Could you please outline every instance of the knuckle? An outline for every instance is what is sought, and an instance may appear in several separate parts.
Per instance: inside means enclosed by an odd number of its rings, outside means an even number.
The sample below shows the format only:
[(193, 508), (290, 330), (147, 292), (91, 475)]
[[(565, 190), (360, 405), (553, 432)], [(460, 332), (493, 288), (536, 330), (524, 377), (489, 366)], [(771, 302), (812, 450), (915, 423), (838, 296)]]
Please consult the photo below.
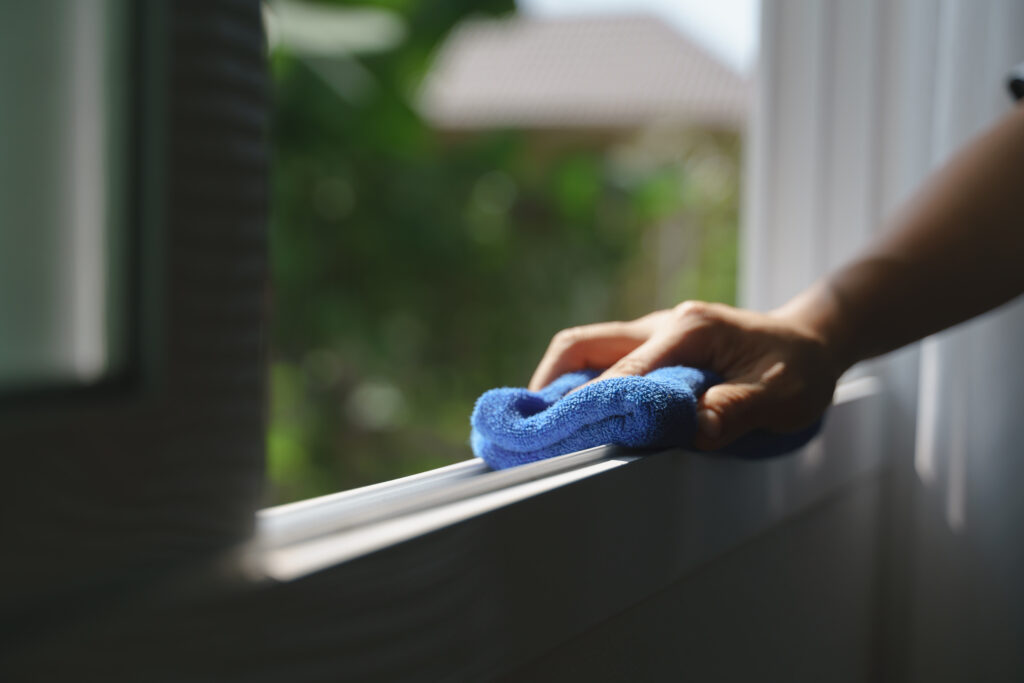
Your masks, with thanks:
[(562, 329), (554, 335), (551, 342), (551, 347), (562, 348), (566, 348), (571, 346), (578, 342), (582, 337), (582, 328), (576, 327)]
[(694, 300), (687, 300), (675, 306), (674, 310), (677, 316), (682, 317), (699, 317), (704, 315), (710, 307), (706, 302)]
[(757, 391), (746, 387), (731, 385), (721, 385), (709, 391), (713, 397), (714, 408), (724, 423), (734, 427), (741, 427), (751, 417), (751, 413), (756, 407), (758, 396)]
[(718, 322), (719, 318), (716, 305), (701, 301), (685, 301), (674, 308), (673, 313), (676, 320), (689, 326), (710, 326)]
[(704, 302), (694, 301), (687, 301), (673, 309), (674, 322), (668, 330), (669, 334), (681, 341), (685, 338), (689, 344), (701, 347), (709, 347), (714, 345), (723, 328), (722, 322), (713, 306)]
[(720, 417), (724, 418), (735, 419), (736, 415), (743, 411), (747, 403), (747, 397), (739, 392), (724, 392), (716, 397), (716, 408)]

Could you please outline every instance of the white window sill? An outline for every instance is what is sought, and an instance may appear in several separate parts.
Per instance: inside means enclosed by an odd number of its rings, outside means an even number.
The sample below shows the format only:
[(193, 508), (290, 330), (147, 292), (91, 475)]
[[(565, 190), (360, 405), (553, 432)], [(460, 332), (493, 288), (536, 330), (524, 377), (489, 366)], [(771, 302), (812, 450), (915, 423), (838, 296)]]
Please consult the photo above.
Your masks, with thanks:
[[(705, 520), (701, 543), (677, 536), (670, 540), (693, 550), (686, 566), (705, 560), (810, 505), (882, 464), (882, 450), (879, 446), (880, 385), (873, 377), (862, 377), (840, 384), (823, 433), (794, 455), (759, 462), (673, 450), (642, 454), (611, 446), (603, 446), (507, 470), (494, 472), (476, 459), (396, 480), (267, 509), (259, 514), (249, 565), (271, 580), (290, 581), (547, 493), (562, 490), (568, 504), (572, 504), (571, 484), (646, 462), (644, 476), (660, 480), (667, 476), (678, 483), (673, 501), (675, 512), (691, 520)], [(640, 501), (608, 501), (618, 507)]]

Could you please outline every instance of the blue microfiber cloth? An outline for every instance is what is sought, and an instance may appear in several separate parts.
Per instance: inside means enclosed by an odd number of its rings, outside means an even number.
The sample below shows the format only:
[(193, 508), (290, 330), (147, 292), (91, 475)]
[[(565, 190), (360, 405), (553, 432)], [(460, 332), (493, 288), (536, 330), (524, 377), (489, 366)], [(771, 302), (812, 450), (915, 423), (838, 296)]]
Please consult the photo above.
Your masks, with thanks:
[[(503, 469), (604, 444), (616, 444), (637, 448), (689, 447), (696, 432), (696, 407), (698, 399), (708, 388), (723, 381), (714, 373), (690, 367), (672, 366), (657, 369), (646, 375), (615, 378), (591, 384), (568, 396), (568, 392), (599, 375), (599, 371), (589, 370), (565, 374), (538, 392), (520, 388), (497, 388), (486, 392), (477, 401), (471, 419), (471, 443), (474, 453), (494, 469)], [(743, 457), (760, 458), (780, 455), (804, 445), (816, 434), (822, 424), (820, 420), (809, 428), (793, 434), (751, 433), (721, 452)]]

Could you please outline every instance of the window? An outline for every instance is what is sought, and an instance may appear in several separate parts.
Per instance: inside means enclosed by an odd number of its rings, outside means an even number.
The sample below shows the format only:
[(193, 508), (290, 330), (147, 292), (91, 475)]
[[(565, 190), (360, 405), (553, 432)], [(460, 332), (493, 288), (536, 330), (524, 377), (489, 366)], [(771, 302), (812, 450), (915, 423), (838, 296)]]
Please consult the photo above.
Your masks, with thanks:
[[(888, 463), (879, 382), (867, 376), (842, 387), (822, 438), (794, 457), (751, 463), (675, 451), (640, 456), (606, 446), (502, 472), (487, 472), (462, 446), (468, 402), (482, 389), (528, 370), (551, 330), (583, 316), (602, 317), (688, 296), (731, 299), (735, 282), (701, 277), (704, 262), (672, 264), (691, 274), (679, 282), (616, 260), (621, 246), (671, 253), (666, 226), (685, 219), (687, 188), (719, 199), (702, 216), (720, 228), (715, 272), (728, 272), (736, 260), (736, 131), (678, 134), (683, 159), (658, 157), (671, 125), (631, 138), (611, 125), (574, 132), (476, 129), (460, 118), (438, 134), (405, 106), (415, 102), (444, 121), (453, 111), (420, 77), (430, 52), (462, 13), (438, 16), (435, 3), (407, 23), (388, 13), (274, 4), (283, 50), (272, 55), (277, 79), (274, 223), (274, 423), (269, 444), (279, 499), (304, 498), (260, 513), (250, 534), (259, 489), (262, 218), (262, 56), (257, 7), (232, 0), (138, 4), (145, 45), (171, 47), (142, 54), (156, 92), (169, 99), (166, 198), (166, 248), (158, 253), (169, 296), (148, 301), (165, 316), (160, 387), (144, 397), (76, 412), (56, 408), (31, 422), (0, 415), (16, 486), (5, 501), (19, 513), (4, 571), (5, 667), (60, 681), (102, 671), (108, 681), (153, 671), (174, 680), (486, 679), (517, 671), (606, 627), (621, 630), (566, 664), (609, 677), (646, 646), (678, 660), (667, 671), (699, 672), (726, 665), (761, 673), (765, 662), (811, 662), (818, 680), (837, 670), (857, 674), (871, 657), (867, 626), (883, 619), (872, 592), (878, 567), (879, 475)], [(591, 291), (531, 289), (549, 308), (520, 321), (535, 308), (494, 294), (525, 276), (566, 280), (564, 254)], [(369, 461), (354, 473), (314, 459), (309, 439), (332, 441), (331, 422), (362, 425), (346, 448)], [(508, 349), (510, 361), (459, 379), (431, 377), (420, 365), (451, 366), (478, 347)], [(788, 276), (777, 252), (747, 250), (743, 286), (768, 286)], [(776, 79), (780, 47), (808, 28), (773, 10), (766, 23), (769, 74)], [(779, 585), (765, 585), (770, 558), (786, 557), (795, 542), (816, 551)], [(396, 432), (413, 405), (401, 379), (436, 403), (430, 425)], [(491, 316), (481, 324), (428, 298), (437, 291)], [(310, 495), (451, 461), (463, 462), (318, 498)], [(819, 623), (848, 616), (852, 636), (822, 643)], [(468, 45), (503, 26), (485, 18), (457, 30)], [(675, 638), (684, 621), (706, 630), (720, 614), (739, 614), (722, 628)], [(704, 577), (729, 569), (732, 591), (693, 581), (703, 567)], [(812, 12), (810, 37), (824, 50), (821, 29), (839, 15)], [(770, 645), (762, 660), (732, 657), (738, 643)], [(798, 607), (810, 629), (797, 634), (776, 617)], [(764, 155), (754, 157), (755, 197), (766, 197)], [(753, 240), (787, 235), (779, 222), (760, 221)], [(632, 623), (634, 610), (654, 602), (672, 609)], [(453, 332), (438, 345), (414, 352), (434, 328)], [(446, 204), (434, 189), (455, 182), (461, 202)], [(430, 324), (402, 315), (412, 303), (431, 313)], [(759, 120), (762, 136), (794, 110)], [(436, 238), (475, 269), (437, 252)], [(410, 276), (387, 259), (401, 249)], [(680, 589), (692, 601), (674, 602), (667, 593)], [(618, 303), (610, 293), (633, 276)], [(800, 252), (802, 266), (814, 267), (813, 253)], [(746, 619), (760, 607), (767, 622)]]
[[(474, 648), (453, 654), (443, 671), (471, 678), (518, 670), (520, 680), (531, 680), (550, 664), (565, 677), (591, 671), (597, 678), (633, 675), (631, 652), (640, 651), (667, 670), (716, 676), (724, 668), (742, 679), (763, 673), (756, 661), (807, 665), (823, 678), (838, 668), (864, 680), (880, 657), (864, 634), (884, 619), (885, 609), (875, 607), (874, 584), (889, 538), (881, 517), (888, 504), (886, 470), (898, 457), (882, 438), (897, 432), (886, 420), (888, 402), (875, 367), (865, 367), (839, 389), (823, 436), (794, 456), (751, 464), (672, 451), (640, 457), (607, 446), (496, 473), (470, 460), (404, 478), (270, 508), (260, 514), (257, 538), (267, 574), (283, 582), (301, 583), (321, 574), (337, 577), (384, 576), (397, 567), (428, 565), (438, 585), (478, 585), (466, 604), (444, 601), (459, 617), (480, 625), (478, 632), (462, 634)], [(876, 88), (870, 65), (844, 59), (807, 59), (841, 46), (849, 56), (862, 55), (877, 16), (836, 4), (823, 11), (775, 6), (763, 28), (770, 43), (761, 89), (752, 153), (744, 162), (753, 174), (753, 186), (745, 188), (750, 216), (742, 251), (724, 250), (742, 272), (743, 301), (765, 307), (803, 285), (866, 239), (878, 214), (869, 189), (874, 168), (870, 103), (854, 111), (825, 105), (844, 87)], [(448, 81), (433, 73), (422, 92), (429, 116), (454, 122), (441, 141), (445, 154), (466, 153), (483, 127), (510, 124), (475, 98), (480, 89), (459, 90), (460, 82), (478, 83), (487, 60), (474, 58), (472, 69), (441, 50), (439, 62), (453, 71)], [(698, 649), (675, 641), (687, 621), (697, 620), (699, 632), (720, 613), (737, 615), (718, 633), (729, 645), (772, 642), (760, 660), (724, 655), (719, 640), (695, 634)], [(465, 197), (479, 195), (509, 211), (527, 192), (515, 175), (488, 172), (465, 184)], [(851, 626), (846, 635), (818, 650), (832, 629), (800, 634), (792, 648), (775, 638), (765, 639), (766, 628), (796, 634), (780, 615), (800, 609), (801, 601), (814, 602), (803, 625), (835, 620)], [(770, 575), (804, 586), (826, 586), (817, 601), (788, 584), (753, 599), (773, 616), (759, 627), (747, 618), (758, 610), (735, 597), (737, 585), (763, 586)], [(451, 39), (460, 50), (501, 38), (500, 29), (487, 22), (480, 29), (458, 29)], [(543, 130), (545, 162), (571, 149), (564, 130)], [(762, 574), (769, 560), (796, 551), (810, 562), (806, 568)], [(605, 170), (642, 154), (644, 136), (618, 145)], [(855, 122), (848, 156), (834, 150), (826, 131)], [(734, 578), (701, 601), (700, 567), (705, 577), (722, 570)], [(842, 44), (825, 39), (828, 32), (855, 20), (858, 27)], [(547, 339), (540, 333), (518, 372), (526, 372)], [(658, 197), (657, 187), (673, 195), (678, 179), (658, 180), (644, 197)], [(665, 298), (709, 295), (668, 284)], [(810, 204), (798, 201), (808, 186), (829, 188)], [(674, 269), (709, 287), (686, 263), (672, 263)], [(551, 327), (578, 321), (562, 308)], [(414, 649), (421, 639), (413, 634), (393, 647)], [(659, 269), (653, 268), (647, 293), (657, 292)], [(648, 150), (666, 147), (658, 129)], [(824, 215), (840, 218), (834, 226), (813, 222)], [(831, 69), (858, 77), (847, 81), (832, 78)], [(405, 596), (417, 605), (430, 588)], [(871, 198), (856, 212), (848, 204), (866, 196)], [(535, 109), (526, 105), (513, 116), (535, 116)], [(655, 226), (648, 239), (670, 239)], [(838, 191), (839, 178), (851, 183), (848, 194)], [(859, 159), (859, 166), (844, 168), (843, 159)], [(687, 598), (673, 604), (673, 589)], [(517, 310), (504, 301), (503, 316)], [(485, 282), (471, 293), (482, 298)], [(495, 228), (495, 239), (510, 239)]]
[(468, 416), (477, 395), (494, 386), (524, 384), (554, 332), (569, 325), (636, 317), (690, 298), (736, 302), (743, 132), (753, 95), (756, 3), (743, 2), (724, 36), (740, 36), (740, 46), (723, 45), (704, 12), (563, 14), (555, 3), (501, 1), (452, 5), (440, 12), (428, 3), (410, 3), (402, 10), (282, 1), (268, 4), (274, 86), (273, 129), (271, 406), (268, 447), (271, 500), (280, 503), (391, 479), (468, 459)]
[(127, 228), (131, 206), (126, 173), (130, 141), (121, 134), (127, 124), (130, 89), (126, 3), (111, 0), (29, 3), (5, 14), (6, 27), (0, 69), (0, 128), (18, 134), (5, 134), (0, 161), (0, 221), (6, 227), (0, 234), (0, 393), (83, 386), (114, 377), (126, 369), (129, 352), (130, 293), (126, 281), (130, 247)]

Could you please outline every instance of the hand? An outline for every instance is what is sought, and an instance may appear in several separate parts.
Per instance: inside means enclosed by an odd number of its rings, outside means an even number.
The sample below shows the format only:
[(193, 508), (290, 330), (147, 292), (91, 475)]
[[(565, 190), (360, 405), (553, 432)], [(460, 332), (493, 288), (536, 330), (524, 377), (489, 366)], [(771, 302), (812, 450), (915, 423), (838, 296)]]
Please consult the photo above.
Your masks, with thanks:
[(693, 446), (703, 450), (719, 450), (755, 428), (784, 433), (797, 431), (812, 424), (830, 404), (837, 380), (844, 369), (824, 337), (797, 317), (780, 311), (766, 314), (700, 302), (686, 302), (670, 310), (661, 310), (629, 322), (608, 322), (567, 329), (556, 334), (529, 383), (530, 390), (538, 390), (562, 374), (585, 368), (609, 368), (594, 381), (623, 376), (645, 374), (660, 366), (686, 365), (714, 371), (726, 381), (709, 389), (698, 403), (698, 432)]

